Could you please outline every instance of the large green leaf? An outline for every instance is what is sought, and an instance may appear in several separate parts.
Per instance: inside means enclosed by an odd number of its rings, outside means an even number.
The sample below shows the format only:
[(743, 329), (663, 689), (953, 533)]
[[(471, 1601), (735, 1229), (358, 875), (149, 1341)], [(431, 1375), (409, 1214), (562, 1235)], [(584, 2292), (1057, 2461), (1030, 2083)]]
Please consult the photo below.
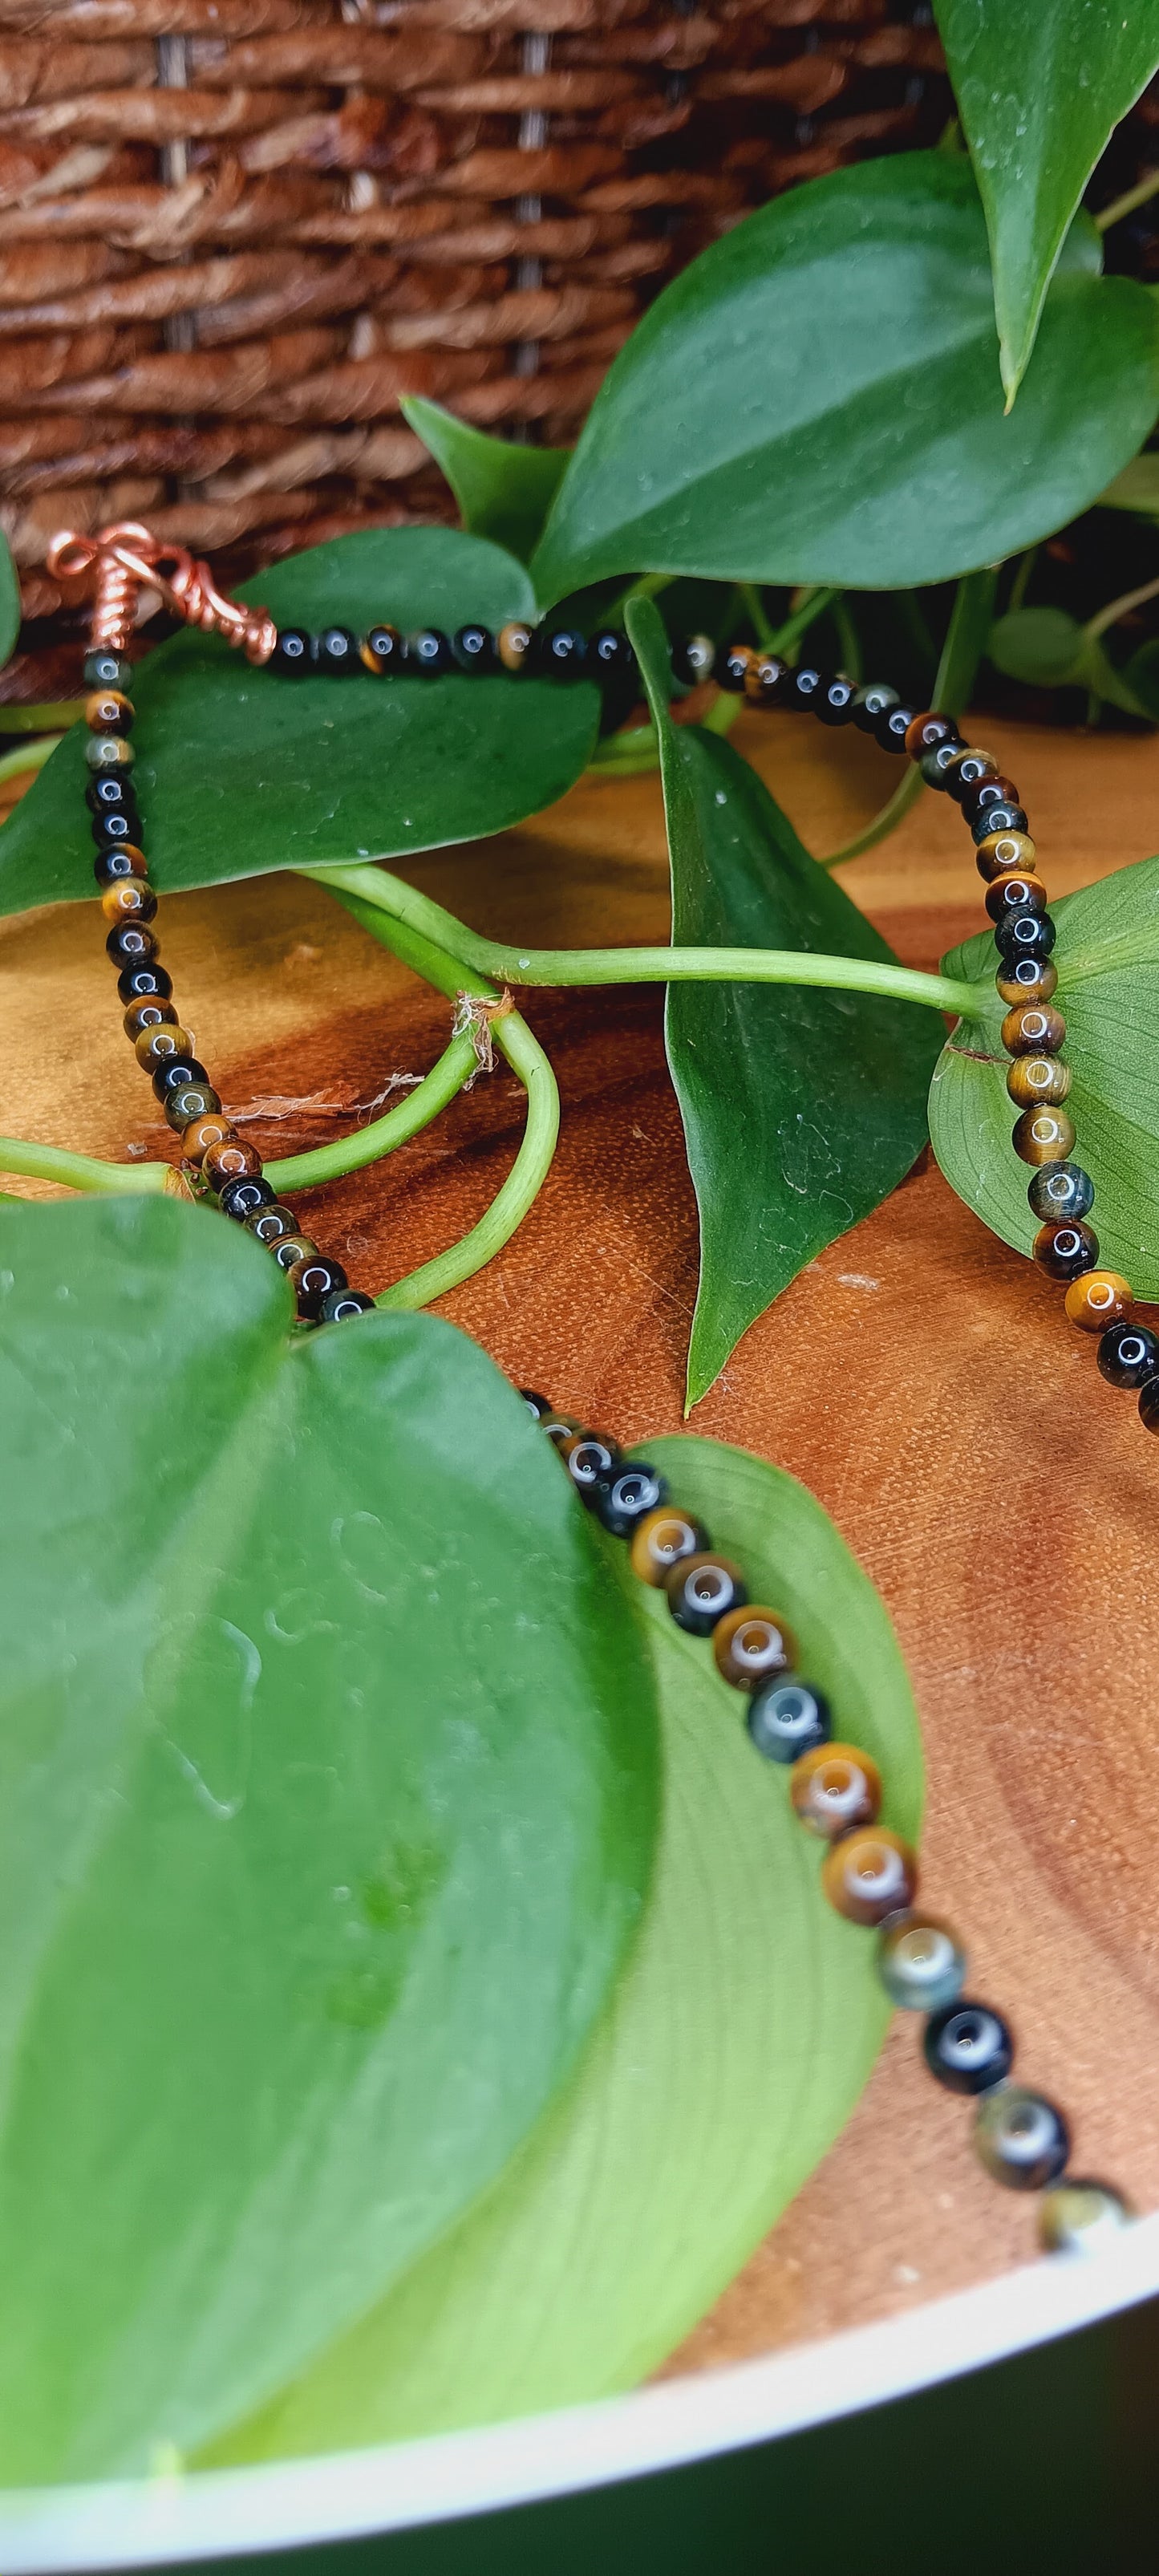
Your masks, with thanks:
[[(215, 2459), (238, 2460), (406, 2437), (596, 2397), (635, 2382), (666, 2355), (740, 2266), (840, 2130), (868, 2073), (888, 2019), (869, 1938), (832, 1914), (819, 1893), (819, 1850), (792, 1818), (785, 1773), (762, 1763), (744, 1731), (739, 1696), (717, 1677), (709, 1648), (677, 1631), (661, 1595), (636, 1585), (620, 1551), (615, 1572), (630, 1588), (652, 1645), (663, 1716), (665, 1798), (657, 1868), (641, 1937), (579, 2077), (484, 2204), (278, 2402), (215, 2448)], [(799, 1636), (804, 1668), (830, 1695), (839, 1733), (872, 1751), (886, 1780), (885, 1818), (908, 1837), (917, 1833), (923, 1796), (920, 1739), (907, 1677), (883, 1605), (816, 1500), (785, 1473), (737, 1450), (688, 1436), (649, 1442), (646, 1453), (748, 1573), (752, 1595), (784, 1608)]]
[(1109, 137), (1159, 66), (1159, 0), (935, 0), (935, 13), (990, 232), (1003, 382), (1012, 401), (1031, 354), (1048, 285), (1072, 218)]
[(1033, 366), (1013, 417), (1004, 418), (984, 217), (967, 160), (934, 152), (867, 162), (785, 194), (717, 240), (658, 297), (609, 371), (564, 478), (531, 570), (543, 601), (607, 574), (643, 569), (785, 583), (814, 582), (873, 588), (931, 583), (993, 561), (1051, 531), (1089, 504), (1142, 443), (1159, 409), (1159, 312), (1148, 290), (1128, 280), (1099, 278), (1099, 240), (1084, 217), (1071, 230), (1048, 302)]
[(1060, 607), (1045, 605), (1010, 610), (992, 626), (987, 644), (988, 657), (1002, 673), (1035, 686), (1077, 686), (1135, 716), (1146, 717), (1151, 712), (1130, 684), (1127, 675), (1114, 667), (1098, 632), (1091, 632)]
[[(906, 1004), (803, 987), (689, 982), (668, 987), (665, 1036), (700, 1216), (700, 1279), (688, 1357), (688, 1405), (707, 1392), (743, 1332), (815, 1254), (864, 1216), (904, 1177), (926, 1140), (925, 1094), (939, 1045), (938, 1019)], [(668, 648), (652, 603), (634, 600), (627, 613), (659, 736), (671, 868), (673, 944), (799, 949), (891, 960), (894, 954), (830, 876), (812, 860), (757, 775), (726, 743), (697, 727), (672, 725), (668, 712)]]
[[(1159, 856), (1117, 872), (1051, 906), (1057, 929), (1058, 1004), (1067, 1019), (1065, 1059), (1073, 1069), (1073, 1087), (1066, 1106), (1077, 1128), (1076, 1156), (1096, 1182), (1094, 1218), (1103, 1258), (1126, 1275), (1141, 1298), (1159, 1298)], [(985, 1016), (956, 1026), (938, 1062), (929, 1097), (930, 1134), (939, 1165), (957, 1192), (1003, 1240), (1029, 1255), (1038, 1223), (1027, 1202), (1030, 1173), (1011, 1148), (1011, 1132), (1018, 1113), (1005, 1091), (1008, 1063), (998, 1035), (1004, 1008), (992, 989), (997, 958), (992, 937), (983, 933), (944, 959), (945, 973), (975, 982), (989, 994)]]
[(194, 2445), (270, 2394), (424, 2251), (498, 2171), (568, 2070), (608, 1990), (647, 1880), (654, 1809), (654, 1698), (646, 1654), (575, 1498), (516, 1396), (475, 1346), (434, 1318), (381, 1313), (304, 1338), (288, 1336), (292, 1298), (274, 1264), (224, 1220), (166, 1200), (0, 1211), (0, 1400), (5, 1468), (0, 1508), (0, 2479), (24, 2482), (146, 2467), (159, 2444)]
[(400, 406), (409, 424), (439, 465), (457, 500), (465, 529), (504, 547), (523, 562), (533, 553), (571, 451), (502, 441), (470, 425), (424, 396), (403, 396)]
[[(596, 685), (494, 677), (290, 679), (250, 668), (221, 642), (185, 632), (157, 651), (134, 676), (138, 786), (152, 875), (163, 890), (195, 886), (283, 867), (400, 854), (496, 831), (555, 800), (572, 783), (590, 756), (600, 714)], [(437, 527), (354, 532), (268, 569), (246, 588), (283, 624), (366, 626), (385, 618), (405, 630), (427, 625), (453, 630), (473, 618), (492, 625), (537, 613), (527, 573), (512, 557), (475, 537)], [(83, 731), (69, 733), (0, 833), (0, 913), (94, 893)]]
[(6, 664), (15, 650), (21, 623), (21, 597), (19, 579), (7, 541), (0, 532), (0, 666)]

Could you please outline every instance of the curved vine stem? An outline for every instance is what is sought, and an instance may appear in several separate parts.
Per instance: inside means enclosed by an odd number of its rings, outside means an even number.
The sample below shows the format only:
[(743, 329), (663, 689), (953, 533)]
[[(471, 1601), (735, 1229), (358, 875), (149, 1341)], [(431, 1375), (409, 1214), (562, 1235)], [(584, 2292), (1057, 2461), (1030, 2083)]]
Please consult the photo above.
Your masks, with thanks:
[(477, 1067), (474, 1049), (470, 1036), (455, 1036), (430, 1072), (402, 1101), (372, 1124), (317, 1150), (265, 1166), (267, 1176), (279, 1194), (322, 1184), (373, 1164), (420, 1132), (450, 1103)]
[(6, 1174), (54, 1181), (86, 1194), (137, 1194), (163, 1192), (172, 1167), (162, 1162), (122, 1164), (31, 1141), (0, 1137), (0, 1170)]
[(38, 770), (45, 765), (64, 735), (57, 733), (38, 739), (31, 739), (0, 757), (0, 780)]

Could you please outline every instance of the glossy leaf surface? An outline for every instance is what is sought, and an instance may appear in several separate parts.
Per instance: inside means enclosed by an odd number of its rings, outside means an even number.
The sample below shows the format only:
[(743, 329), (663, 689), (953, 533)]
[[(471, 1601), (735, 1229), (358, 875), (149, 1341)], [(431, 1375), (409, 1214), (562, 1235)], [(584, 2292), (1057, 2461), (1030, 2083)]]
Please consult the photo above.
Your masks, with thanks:
[(403, 396), (400, 406), (409, 424), (439, 465), (457, 500), (464, 528), (501, 546), (525, 563), (534, 551), (571, 450), (532, 446), (498, 439), (457, 418), (440, 405), (423, 396)]
[[(400, 854), (495, 831), (552, 802), (574, 781), (591, 753), (600, 711), (596, 686), (500, 676), (287, 678), (251, 668), (220, 641), (185, 633), (158, 649), (135, 675), (137, 785), (152, 876), (162, 891), (206, 884), (282, 867)], [(470, 535), (437, 527), (352, 533), (268, 569), (246, 588), (284, 625), (341, 623), (359, 633), (380, 618), (407, 630), (535, 616), (528, 574), (511, 555)], [(0, 913), (94, 893), (83, 729), (68, 734), (0, 833)]]
[(1029, 360), (1047, 288), (1069, 225), (1113, 129), (1127, 113), (1159, 64), (1159, 7), (1154, 0), (935, 0), (935, 13), (990, 232), (1003, 381), (1013, 399)]
[[(1140, 1298), (1159, 1299), (1159, 859), (1154, 857), (1101, 880), (1050, 906), (1057, 928), (1058, 1005), (1068, 1022), (1064, 1056), (1074, 1074), (1067, 1109), (1077, 1127), (1076, 1157), (1095, 1180), (1093, 1220), (1104, 1260), (1126, 1275)], [(1003, 1240), (1029, 1255), (1037, 1225), (1025, 1196), (1031, 1174), (1014, 1153), (1009, 1138), (1018, 1113), (1005, 1091), (1007, 1060), (998, 1037), (1004, 1007), (995, 994), (985, 1020), (958, 1024), (939, 1060), (930, 1091), (930, 1134), (939, 1165), (957, 1192)], [(944, 959), (944, 972), (977, 982), (992, 993), (996, 959), (992, 937), (983, 934)]]
[[(701, 1269), (688, 1358), (688, 1404), (706, 1393), (745, 1330), (813, 1256), (875, 1206), (907, 1172), (926, 1139), (925, 1095), (942, 1034), (937, 1015), (903, 1003), (803, 987), (688, 982), (668, 987), (665, 1036), (700, 1216)], [(667, 708), (668, 646), (652, 603), (634, 601), (627, 612), (659, 735), (671, 867), (674, 944), (799, 949), (891, 960), (894, 954), (831, 877), (811, 859), (756, 773), (724, 742), (697, 727), (672, 725)]]
[(782, 195), (715, 242), (658, 296), (608, 373), (563, 480), (531, 571), (543, 601), (604, 575), (645, 569), (741, 579), (873, 588), (929, 584), (997, 560), (1056, 528), (1089, 504), (1143, 442), (1159, 408), (1159, 309), (1149, 291), (1129, 280), (1100, 278), (1098, 237), (1084, 217), (1070, 231), (1032, 365), (1013, 416), (1004, 417), (985, 221), (966, 159), (930, 152), (866, 162)]
[[(744, 1731), (744, 1697), (718, 1678), (709, 1646), (678, 1631), (660, 1594), (635, 1584), (622, 1547), (605, 1541), (614, 1583), (627, 1585), (653, 1652), (662, 1712), (666, 1794), (657, 1868), (640, 1939), (575, 2083), (487, 2200), (304, 2378), (213, 2454), (230, 2461), (401, 2438), (589, 2399), (632, 2384), (662, 2360), (733, 2275), (839, 2132), (871, 2067), (889, 2015), (873, 1966), (873, 1938), (837, 1918), (819, 1893), (819, 1847), (792, 1819), (785, 1770), (762, 1761)], [(830, 1694), (838, 1732), (871, 1750), (884, 1775), (886, 1820), (913, 1837), (923, 1804), (920, 1739), (907, 1677), (883, 1604), (814, 1497), (779, 1469), (718, 1443), (687, 1436), (648, 1442), (645, 1453), (748, 1574), (752, 1596), (783, 1608), (797, 1632), (806, 1672)]]
[(165, 2444), (185, 2450), (269, 2395), (419, 2256), (497, 2173), (573, 2063), (637, 1921), (653, 1843), (655, 1709), (648, 1660), (625, 1603), (609, 1586), (589, 1523), (517, 1396), (474, 1345), (433, 1318), (380, 1313), (306, 1337), (290, 1337), (291, 1292), (271, 1260), (222, 1219), (163, 1199), (0, 1211), (0, 1575), (5, 1643), (0, 1700), (0, 2483), (146, 2469)]

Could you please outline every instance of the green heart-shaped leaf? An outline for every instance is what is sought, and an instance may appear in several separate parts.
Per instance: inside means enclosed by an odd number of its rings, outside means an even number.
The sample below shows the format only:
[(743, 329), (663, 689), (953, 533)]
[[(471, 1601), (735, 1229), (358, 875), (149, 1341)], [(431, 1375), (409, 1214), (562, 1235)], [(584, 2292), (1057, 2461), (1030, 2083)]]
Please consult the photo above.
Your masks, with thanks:
[[(400, 854), (494, 832), (557, 799), (582, 771), (594, 744), (600, 710), (596, 685), (510, 677), (288, 678), (252, 668), (220, 641), (186, 632), (159, 649), (135, 674), (137, 783), (152, 877), (162, 890), (182, 889), (285, 867)], [(355, 532), (270, 568), (245, 588), (284, 625), (341, 623), (359, 632), (383, 618), (405, 630), (429, 625), (451, 631), (473, 619), (492, 626), (537, 613), (528, 575), (513, 557), (477, 538), (440, 527)], [(0, 913), (94, 893), (82, 727), (69, 733), (0, 833)]]
[[(1128, 1276), (1138, 1297), (1156, 1299), (1159, 1290), (1159, 857), (1113, 874), (1050, 906), (1057, 930), (1058, 1005), (1068, 1022), (1064, 1056), (1074, 1075), (1067, 1108), (1077, 1128), (1076, 1157), (1095, 1180), (1094, 1219), (1104, 1260)], [(954, 1189), (1005, 1242), (1029, 1255), (1039, 1223), (1026, 1201), (1030, 1172), (1014, 1153), (1010, 1140), (1017, 1113), (1004, 1084), (1009, 1062), (998, 1035), (1005, 1007), (992, 989), (997, 960), (993, 938), (983, 933), (946, 957), (943, 972), (976, 983), (989, 994), (984, 1018), (958, 1023), (939, 1059), (929, 1094), (930, 1134), (937, 1160)]]
[(1099, 635), (1091, 633), (1058, 607), (1038, 606), (1009, 611), (991, 627), (986, 650), (994, 665), (1009, 676), (1036, 686), (1079, 686), (1132, 714), (1145, 717), (1150, 711), (1122, 673), (1112, 664)]
[[(688, 1358), (688, 1405), (708, 1391), (742, 1334), (811, 1258), (872, 1209), (904, 1176), (926, 1141), (925, 1094), (940, 1042), (937, 1017), (903, 1003), (806, 987), (687, 982), (667, 988), (666, 1042), (700, 1217), (701, 1269)], [(650, 601), (632, 601), (626, 613), (659, 736), (672, 881), (673, 944), (813, 950), (896, 962), (888, 946), (825, 870), (812, 860), (755, 772), (727, 744), (698, 727), (673, 725), (668, 713), (669, 655), (663, 627)]]
[(1100, 279), (1098, 235), (1084, 217), (1071, 228), (1043, 318), (1039, 345), (1014, 415), (1004, 417), (984, 216), (966, 159), (933, 152), (866, 162), (787, 193), (719, 238), (658, 297), (609, 371), (564, 477), (531, 571), (543, 601), (606, 575), (643, 569), (752, 580), (877, 588), (932, 583), (996, 560), (1047, 534), (1087, 506), (1144, 440), (1159, 408), (1159, 312), (1150, 291), (1124, 278)]
[(525, 563), (532, 556), (571, 451), (506, 442), (484, 433), (424, 396), (403, 396), (400, 406), (409, 424), (439, 465), (457, 500), (465, 529), (502, 546)]
[(386, 1313), (291, 1339), (291, 1293), (273, 1263), (225, 1220), (168, 1201), (121, 1201), (0, 1211), (0, 1576), (5, 1644), (0, 1705), (0, 2481), (29, 2482), (146, 2468), (159, 2445), (193, 2446), (269, 2395), (412, 2264), (496, 2174), (567, 2072), (608, 1990), (647, 1880), (654, 1816), (654, 1696), (646, 1651), (577, 1500), (513, 1391), (474, 1345), (433, 1318)]
[[(890, 2013), (874, 1969), (873, 1938), (833, 1914), (819, 1892), (820, 1849), (791, 1815), (785, 1771), (760, 1760), (743, 1729), (744, 1699), (717, 1677), (710, 1647), (677, 1631), (662, 1595), (639, 1586), (611, 1540), (606, 1548), (644, 1623), (654, 1659), (663, 1719), (665, 1797), (657, 1864), (641, 1936), (580, 2074), (486, 2201), (313, 2369), (256, 2420), (236, 2430), (211, 2456), (231, 2461), (401, 2438), (585, 2400), (631, 2384), (661, 2361), (738, 2269), (839, 2132), (872, 2065)], [(804, 1670), (830, 1695), (838, 1735), (866, 1747), (884, 1772), (886, 1821), (914, 1837), (923, 1804), (920, 1738), (907, 1676), (883, 1605), (814, 1497), (779, 1469), (720, 1444), (687, 1436), (649, 1442), (646, 1453), (748, 1575), (751, 1595), (783, 1609), (798, 1634)]]
[(997, 0), (935, 0), (935, 15), (989, 225), (1003, 381), (1012, 400), (1027, 365), (1052, 271), (1088, 181), (1116, 125), (1126, 115), (1159, 64), (1159, 13), (1154, 0)]

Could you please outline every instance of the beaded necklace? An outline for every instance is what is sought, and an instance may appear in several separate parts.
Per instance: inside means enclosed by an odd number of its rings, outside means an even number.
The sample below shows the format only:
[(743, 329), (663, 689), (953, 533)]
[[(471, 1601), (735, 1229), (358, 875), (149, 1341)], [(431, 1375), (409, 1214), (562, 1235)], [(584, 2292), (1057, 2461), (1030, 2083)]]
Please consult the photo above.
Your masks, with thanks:
[[(966, 1951), (945, 1922), (915, 1907), (919, 1865), (913, 1848), (879, 1822), (883, 1782), (863, 1749), (835, 1739), (826, 1697), (800, 1672), (792, 1629), (778, 1610), (749, 1602), (742, 1569), (713, 1549), (707, 1529), (673, 1499), (658, 1472), (527, 1389), (523, 1398), (583, 1501), (612, 1535), (627, 1542), (636, 1576), (663, 1591), (678, 1627), (710, 1644), (718, 1674), (747, 1699), (747, 1730), (758, 1755), (790, 1770), (789, 1796), (800, 1823), (827, 1846), (820, 1873), (822, 1894), (845, 1919), (877, 1932), (876, 1969), (893, 2004), (922, 2014), (925, 2064), (942, 2086), (977, 2099), (972, 2141), (987, 2172), (1009, 2188), (1040, 2193), (1038, 2235), (1046, 2251), (1089, 2252), (1128, 2222), (1128, 2204), (1106, 2183), (1069, 2174), (1070, 2138), (1064, 2114), (1044, 2094), (1010, 2082), (1014, 2037), (997, 2009), (965, 1996)], [(133, 782), (131, 668), (126, 658), (139, 588), (151, 586), (182, 619), (219, 635), (276, 674), (363, 673), (410, 682), (447, 671), (544, 672), (630, 682), (636, 659), (625, 635), (508, 623), (497, 634), (471, 623), (451, 638), (433, 628), (406, 637), (385, 621), (359, 637), (342, 627), (284, 629), (217, 591), (207, 566), (157, 543), (143, 526), (122, 522), (91, 539), (66, 532), (49, 549), (49, 570), (94, 583), (92, 646), (84, 661), (86, 745), (96, 876), (127, 1034), (180, 1145), (192, 1186), (270, 1250), (292, 1285), (302, 1327), (346, 1321), (374, 1307), (277, 1198), (254, 1147), (237, 1134), (178, 1016), (152, 924), (156, 915)], [(904, 706), (897, 692), (736, 644), (718, 660), (712, 640), (697, 634), (673, 648), (674, 673), (689, 685), (710, 677), (756, 706), (809, 710), (830, 727), (852, 722), (890, 752), (909, 755), (928, 785), (953, 796), (971, 827), (996, 944), (1008, 1091), (1018, 1111), (1013, 1149), (1033, 1171), (1028, 1200), (1040, 1223), (1032, 1254), (1048, 1276), (1065, 1284), (1066, 1315), (1082, 1332), (1099, 1334), (1098, 1365), (1111, 1384), (1138, 1390), (1143, 1425), (1159, 1432), (1159, 1337), (1132, 1321), (1133, 1291), (1118, 1273), (1098, 1266), (1091, 1177), (1071, 1157), (1077, 1136), (1065, 1108), (1072, 1075), (1060, 1058), (1066, 1022), (1053, 1004), (1055, 932), (1019, 792), (988, 753), (965, 743), (953, 718)]]

